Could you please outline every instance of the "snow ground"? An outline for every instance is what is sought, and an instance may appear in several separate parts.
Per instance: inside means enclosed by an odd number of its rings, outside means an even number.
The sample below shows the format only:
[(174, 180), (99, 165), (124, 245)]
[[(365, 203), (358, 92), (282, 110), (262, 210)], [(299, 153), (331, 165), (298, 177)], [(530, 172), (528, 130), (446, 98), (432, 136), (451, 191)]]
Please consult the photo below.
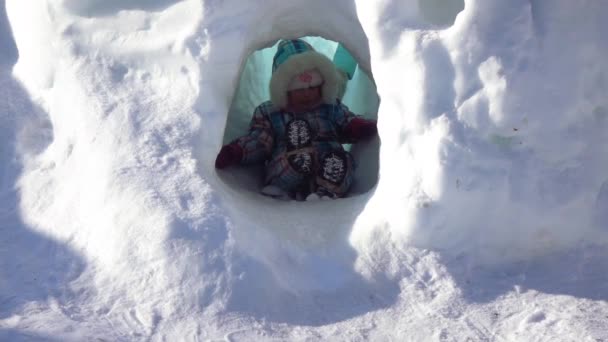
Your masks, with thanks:
[[(467, 0), (461, 13), (458, 1), (445, 8), (412, 0), (312, 1), (142, 1), (1, 0), (0, 5), (0, 340), (115, 341), (162, 340), (247, 341), (299, 340), (500, 341), (608, 341), (608, 135), (608, 75), (607, 4), (602, 1)], [(379, 113), (380, 147), (379, 182), (371, 191), (339, 201), (308, 203), (279, 202), (237, 189), (235, 180), (214, 171), (212, 162), (221, 145), (228, 111), (245, 59), (253, 50), (272, 45), (280, 37), (318, 35), (344, 43), (365, 69), (372, 71), (381, 99)]]

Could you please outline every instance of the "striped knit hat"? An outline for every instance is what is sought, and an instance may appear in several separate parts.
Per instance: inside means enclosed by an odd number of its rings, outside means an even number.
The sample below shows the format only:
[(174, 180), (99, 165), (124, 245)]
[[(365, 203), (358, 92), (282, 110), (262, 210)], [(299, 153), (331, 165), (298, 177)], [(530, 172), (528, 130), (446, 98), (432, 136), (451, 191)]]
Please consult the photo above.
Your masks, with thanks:
[(277, 107), (284, 108), (287, 106), (287, 92), (290, 84), (294, 78), (304, 72), (316, 69), (323, 78), (322, 93), (324, 103), (333, 104), (336, 100), (341, 79), (335, 66), (331, 60), (323, 54), (316, 52), (312, 46), (303, 40), (297, 39), (292, 40), (282, 40), (279, 44), (278, 48), (273, 60), (272, 70), (273, 72), (270, 82), (270, 99)]

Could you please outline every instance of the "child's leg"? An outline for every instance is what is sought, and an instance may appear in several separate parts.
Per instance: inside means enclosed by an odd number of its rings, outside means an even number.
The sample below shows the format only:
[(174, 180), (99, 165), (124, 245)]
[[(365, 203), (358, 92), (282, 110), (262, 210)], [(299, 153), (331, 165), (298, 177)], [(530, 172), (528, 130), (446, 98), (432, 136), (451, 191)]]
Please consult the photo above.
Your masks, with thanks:
[(353, 177), (353, 171), (354, 163), (352, 157), (348, 152), (342, 151), (334, 151), (325, 154), (320, 158), (316, 178), (316, 182), (319, 187), (318, 192), (325, 192), (332, 197), (342, 197), (346, 195), (352, 183)]
[(266, 184), (277, 186), (288, 193), (297, 191), (303, 186), (308, 184), (312, 172), (310, 164), (312, 161), (311, 156), (299, 155), (282, 155), (270, 161), (266, 168)]

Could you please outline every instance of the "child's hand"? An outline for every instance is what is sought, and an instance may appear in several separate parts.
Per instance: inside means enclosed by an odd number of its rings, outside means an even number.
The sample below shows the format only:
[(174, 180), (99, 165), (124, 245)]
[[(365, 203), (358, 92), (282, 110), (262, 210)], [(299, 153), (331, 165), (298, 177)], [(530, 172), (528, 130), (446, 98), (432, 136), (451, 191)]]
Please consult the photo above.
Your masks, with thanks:
[(346, 127), (344, 132), (346, 136), (349, 140), (356, 141), (364, 140), (372, 137), (377, 135), (377, 126), (376, 121), (359, 118), (354, 118)]
[(223, 146), (218, 155), (215, 162), (215, 167), (218, 169), (223, 169), (227, 167), (238, 163), (241, 161), (243, 154), (243, 150), (239, 145), (235, 144), (230, 144)]

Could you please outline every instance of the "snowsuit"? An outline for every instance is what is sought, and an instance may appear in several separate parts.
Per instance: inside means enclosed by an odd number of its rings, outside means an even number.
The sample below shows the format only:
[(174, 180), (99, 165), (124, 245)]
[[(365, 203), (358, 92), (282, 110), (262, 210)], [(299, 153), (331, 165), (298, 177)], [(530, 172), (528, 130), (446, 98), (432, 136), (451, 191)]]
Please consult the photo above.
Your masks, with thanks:
[(303, 113), (296, 113), (279, 108), (269, 101), (263, 103), (255, 109), (248, 134), (233, 141), (243, 149), (242, 165), (265, 161), (265, 185), (274, 185), (289, 192), (296, 191), (312, 192), (321, 190), (327, 192), (330, 196), (341, 197), (348, 191), (352, 182), (354, 163), (351, 154), (344, 150), (342, 143), (351, 143), (342, 132), (348, 123), (357, 116), (337, 99), (334, 104), (321, 104), (314, 109)]
[[(311, 45), (301, 39), (292, 39), (279, 42), (273, 61), (272, 74), (269, 85), (270, 101), (264, 102), (255, 109), (248, 134), (237, 139), (222, 148), (216, 160), (216, 168), (223, 168), (235, 163), (248, 164), (265, 162), (265, 186), (261, 193), (282, 198), (285, 192), (292, 198), (314, 193), (319, 197), (343, 197), (349, 189), (353, 180), (354, 162), (351, 154), (344, 150), (342, 144), (368, 138), (377, 133), (375, 121), (363, 119), (355, 115), (338, 100), (345, 87), (346, 77), (326, 56), (315, 51)], [(304, 112), (294, 112), (287, 95), (301, 89), (319, 89), (320, 104), (312, 107)]]

